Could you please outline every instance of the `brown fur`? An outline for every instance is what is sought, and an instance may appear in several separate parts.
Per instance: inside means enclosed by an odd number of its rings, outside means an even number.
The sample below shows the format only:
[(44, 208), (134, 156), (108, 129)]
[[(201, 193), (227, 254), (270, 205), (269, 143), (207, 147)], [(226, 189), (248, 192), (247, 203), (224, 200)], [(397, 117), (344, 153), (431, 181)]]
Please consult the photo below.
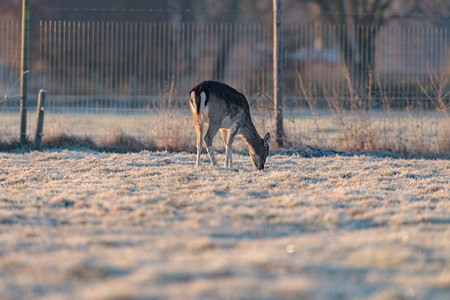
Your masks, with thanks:
[[(231, 156), (233, 139), (238, 133), (248, 145), (253, 164), (258, 169), (263, 169), (269, 150), (270, 135), (267, 133), (264, 139), (260, 137), (253, 123), (251, 118), (249, 105), (245, 96), (233, 88), (223, 83), (212, 81), (206, 81), (199, 84), (192, 89), (190, 93), (190, 103), (197, 135), (197, 165), (199, 165), (200, 156), (202, 145), (202, 137), (204, 124), (209, 125), (204, 139), (208, 153), (210, 157), (212, 166), (216, 165), (212, 143), (216, 134), (220, 130), (226, 149), (226, 159), (225, 166), (231, 168), (232, 164)], [(202, 92), (204, 100), (202, 104)]]

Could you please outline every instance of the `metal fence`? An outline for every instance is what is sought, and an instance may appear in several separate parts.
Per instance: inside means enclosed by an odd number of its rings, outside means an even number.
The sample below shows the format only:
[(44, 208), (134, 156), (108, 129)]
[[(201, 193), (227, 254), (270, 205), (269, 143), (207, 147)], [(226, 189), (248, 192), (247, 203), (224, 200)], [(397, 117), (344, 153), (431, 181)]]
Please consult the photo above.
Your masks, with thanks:
[(137, 23), (41, 21), (40, 25), (40, 61), (43, 66), (37, 75), (44, 79), (40, 85), (47, 87), (48, 93), (64, 101), (53, 99), (52, 106), (80, 106), (84, 108), (99, 107), (107, 109), (132, 109), (146, 106), (151, 98), (156, 97), (173, 81), (174, 89), (184, 97), (196, 82), (207, 79), (223, 80), (252, 94), (268, 84), (263, 75), (268, 72), (268, 54), (262, 47), (270, 44), (271, 34), (266, 24), (199, 24)]
[(14, 137), (18, 138), (19, 118), (18, 112), (10, 113), (18, 109), (19, 103), (20, 71), (20, 34), (21, 30), (19, 21), (0, 21), (0, 133), (0, 139), (8, 139)]
[[(58, 116), (74, 134), (101, 135), (112, 126), (129, 129), (132, 134), (139, 135), (133, 128), (142, 127), (141, 117), (165, 101), (186, 100), (188, 92), (196, 83), (208, 79), (224, 81), (246, 94), (254, 107), (262, 102), (270, 110), (272, 91), (272, 23), (167, 23), (67, 21), (42, 20), (32, 22), (30, 61), (31, 66), (29, 112), (34, 108), (38, 89), (45, 88), (48, 94), (46, 112), (50, 115)], [(311, 109), (312, 98), (316, 108), (329, 106), (329, 98), (342, 103), (355, 98), (370, 101), (375, 108), (388, 100), (393, 107), (402, 108), (413, 103), (425, 107), (433, 107), (436, 97), (448, 104), (450, 65), (450, 34), (447, 27), (416, 26), (373, 26), (309, 23), (305, 24), (286, 24), (284, 31), (284, 96), (286, 107)], [(0, 92), (2, 96), (0, 118), (0, 138), (18, 136), (19, 119), (18, 114), (20, 23), (15, 21), (1, 21), (0, 26)], [(100, 114), (110, 114), (109, 123), (95, 124), (89, 120)]]

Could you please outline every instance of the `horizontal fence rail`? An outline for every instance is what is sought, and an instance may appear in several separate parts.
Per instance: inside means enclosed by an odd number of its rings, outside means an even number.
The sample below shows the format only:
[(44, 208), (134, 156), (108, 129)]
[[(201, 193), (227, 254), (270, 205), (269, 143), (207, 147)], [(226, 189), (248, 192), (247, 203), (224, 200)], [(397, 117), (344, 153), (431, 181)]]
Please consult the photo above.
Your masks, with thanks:
[[(188, 92), (198, 82), (209, 79), (223, 81), (243, 92), (248, 98), (256, 113), (269, 120), (272, 107), (272, 23), (196, 23), (64, 21), (42, 20), (31, 24), (30, 64), (31, 68), (29, 106), (35, 108), (38, 89), (45, 88), (48, 94), (46, 111), (50, 120), (54, 114), (53, 131), (62, 126), (62, 131), (75, 134), (102, 136), (113, 127), (137, 137), (152, 135), (157, 138), (161, 133), (145, 126), (145, 116), (171, 109), (175, 118), (188, 118), (187, 102)], [(357, 108), (361, 110), (376, 109), (409, 109), (413, 106), (425, 109), (447, 109), (449, 104), (450, 46), (448, 27), (344, 25), (316, 23), (284, 24), (284, 76), (283, 89), (287, 114), (307, 110), (304, 116), (314, 117), (321, 108), (325, 117), (339, 111)], [(0, 26), (0, 92), (2, 96), (0, 118), (0, 139), (18, 135), (18, 98), (20, 22), (1, 21)], [(91, 120), (100, 115), (110, 115), (108, 121), (98, 124)], [(177, 133), (183, 138), (190, 136), (191, 132)], [(260, 127), (270, 126), (261, 120)], [(293, 121), (294, 131), (300, 125)]]

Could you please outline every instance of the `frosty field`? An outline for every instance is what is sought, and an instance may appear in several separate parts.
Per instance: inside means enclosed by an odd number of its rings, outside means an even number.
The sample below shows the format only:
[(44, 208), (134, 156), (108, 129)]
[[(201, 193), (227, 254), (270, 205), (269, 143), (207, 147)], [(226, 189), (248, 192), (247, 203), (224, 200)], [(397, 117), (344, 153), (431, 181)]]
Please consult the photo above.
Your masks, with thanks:
[[(0, 153), (0, 299), (208, 299), (215, 298), (240, 299), (450, 299), (450, 160), (395, 159), (370, 156), (343, 156), (307, 157), (278, 154), (271, 155), (263, 172), (254, 171), (247, 155), (233, 154), (235, 169), (210, 168), (205, 155), (203, 167), (194, 168), (194, 155), (185, 153), (144, 152), (126, 154), (100, 153), (87, 150), (59, 150), (43, 152), (17, 153)], [(218, 154), (218, 162), (223, 163), (224, 155)]]

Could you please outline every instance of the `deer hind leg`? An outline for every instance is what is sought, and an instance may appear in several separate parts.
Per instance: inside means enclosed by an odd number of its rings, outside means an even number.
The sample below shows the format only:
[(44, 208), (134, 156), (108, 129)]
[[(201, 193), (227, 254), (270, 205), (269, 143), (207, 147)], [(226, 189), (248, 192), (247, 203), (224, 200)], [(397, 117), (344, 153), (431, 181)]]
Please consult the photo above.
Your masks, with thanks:
[(214, 154), (213, 144), (213, 140), (220, 128), (220, 123), (212, 122), (210, 122), (209, 126), (204, 139), (207, 150), (210, 157), (212, 167), (213, 166), (217, 166)]

